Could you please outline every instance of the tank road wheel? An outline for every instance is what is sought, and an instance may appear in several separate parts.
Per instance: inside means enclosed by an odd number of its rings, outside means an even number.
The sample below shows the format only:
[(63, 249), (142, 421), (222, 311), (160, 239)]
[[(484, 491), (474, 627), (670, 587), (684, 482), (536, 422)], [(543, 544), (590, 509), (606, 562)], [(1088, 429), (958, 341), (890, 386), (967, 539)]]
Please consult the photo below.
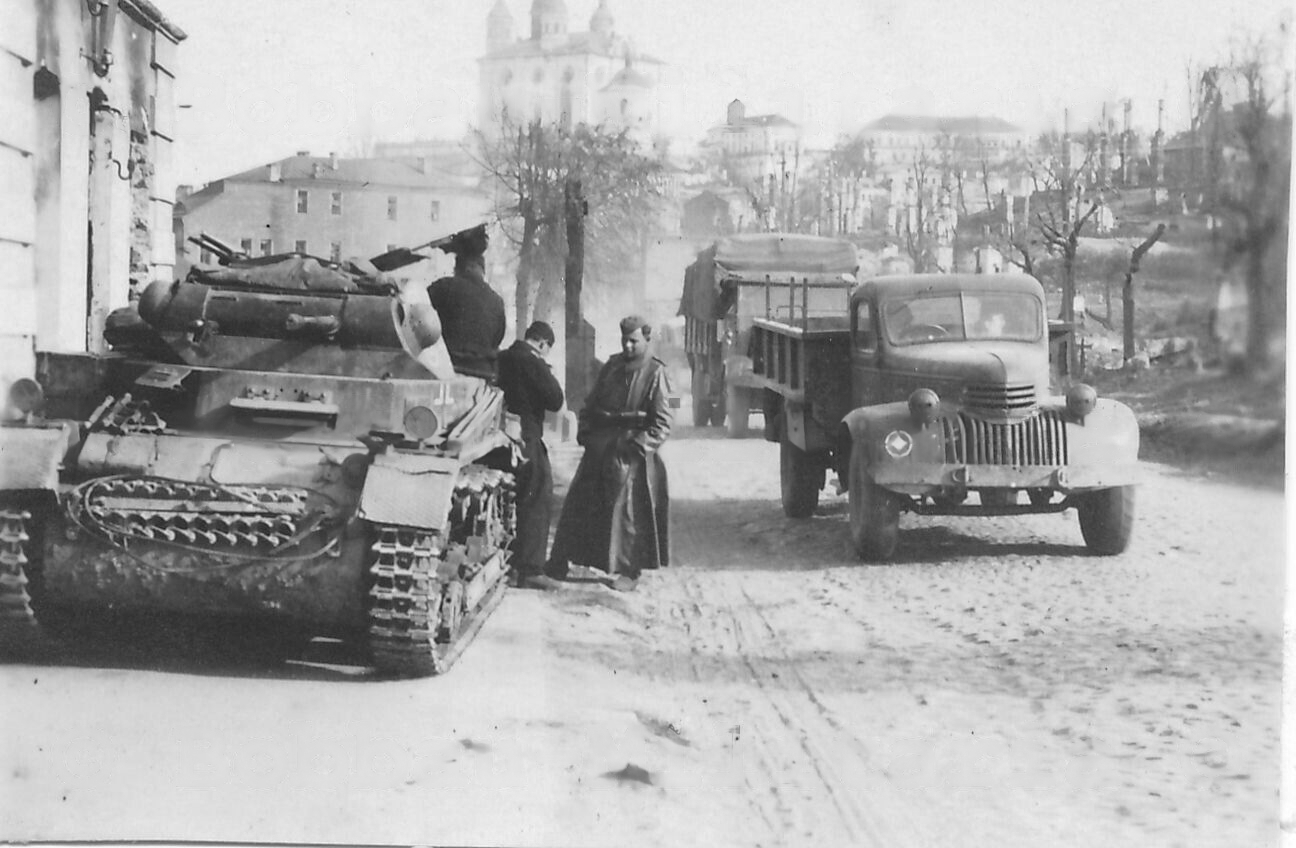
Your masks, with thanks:
[(1083, 494), (1078, 501), (1077, 508), (1081, 532), (1086, 544), (1091, 551), (1100, 555), (1114, 555), (1124, 552), (1128, 547), (1131, 538), (1134, 519), (1134, 486), (1122, 486)]
[(741, 387), (733, 386), (726, 386), (725, 397), (726, 433), (728, 438), (744, 438), (747, 434), (750, 405), (747, 391)]
[(896, 496), (872, 482), (860, 457), (852, 456), (850, 460), (849, 484), (850, 534), (853, 550), (858, 558), (865, 561), (881, 561), (891, 558), (898, 541), (899, 505)]
[(813, 514), (818, 504), (818, 498), (824, 482), (824, 469), (814, 457), (794, 444), (784, 436), (780, 443), (780, 468), (781, 500), (784, 513), (791, 518), (807, 518)]

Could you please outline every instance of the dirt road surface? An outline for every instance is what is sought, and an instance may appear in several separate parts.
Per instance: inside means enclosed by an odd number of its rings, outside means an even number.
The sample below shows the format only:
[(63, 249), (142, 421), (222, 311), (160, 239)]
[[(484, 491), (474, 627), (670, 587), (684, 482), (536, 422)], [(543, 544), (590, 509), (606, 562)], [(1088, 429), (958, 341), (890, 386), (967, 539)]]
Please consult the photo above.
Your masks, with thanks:
[[(250, 650), (199, 660), (116, 646), (0, 668), (0, 838), (10, 840), (127, 839), (488, 845), (767, 846), (1261, 846), (1277, 844), (1283, 572), (1282, 493), (1223, 485), (1148, 465), (1133, 548), (1117, 558), (1087, 556), (1073, 514), (985, 520), (903, 517), (901, 546), (892, 565), (860, 566), (847, 553), (845, 499), (829, 495), (810, 521), (785, 520), (777, 503), (777, 448), (758, 439), (733, 441), (683, 427), (666, 449), (673, 477), (675, 566), (647, 577), (636, 594), (616, 594), (591, 579), (552, 594), (513, 590), (449, 676), (419, 681), (378, 681), (343, 648), (320, 643), (286, 666)], [(576, 456), (557, 451), (559, 479), (569, 479)]]

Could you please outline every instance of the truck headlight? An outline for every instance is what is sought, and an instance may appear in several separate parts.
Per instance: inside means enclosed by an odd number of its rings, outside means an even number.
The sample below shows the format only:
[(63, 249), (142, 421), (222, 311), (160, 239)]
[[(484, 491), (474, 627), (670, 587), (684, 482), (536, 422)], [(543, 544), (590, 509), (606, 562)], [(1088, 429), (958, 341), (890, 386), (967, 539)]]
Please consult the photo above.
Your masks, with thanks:
[(1067, 389), (1065, 398), (1067, 413), (1078, 423), (1083, 423), (1084, 419), (1095, 409), (1097, 401), (1097, 392), (1093, 387), (1082, 383), (1076, 383)]
[(911, 393), (908, 399), (908, 407), (913, 421), (920, 426), (925, 426), (935, 420), (940, 410), (940, 399), (935, 391), (927, 388), (920, 388)]

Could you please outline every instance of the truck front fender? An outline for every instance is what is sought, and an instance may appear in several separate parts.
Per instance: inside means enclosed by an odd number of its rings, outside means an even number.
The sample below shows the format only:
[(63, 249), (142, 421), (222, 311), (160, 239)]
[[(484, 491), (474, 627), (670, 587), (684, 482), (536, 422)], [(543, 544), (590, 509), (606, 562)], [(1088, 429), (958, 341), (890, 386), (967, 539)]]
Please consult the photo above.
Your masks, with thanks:
[(1072, 424), (1068, 426), (1069, 464), (1082, 466), (1127, 463), (1137, 461), (1140, 441), (1140, 435), (1137, 420), (1132, 410), (1124, 404), (1109, 398), (1099, 398), (1096, 407), (1082, 422)]
[(866, 468), (872, 468), (876, 463), (888, 460), (882, 441), (888, 433), (897, 429), (912, 430), (913, 423), (906, 403), (897, 402), (857, 408), (843, 418), (838, 434), (834, 460), (840, 478), (844, 483), (848, 478), (848, 472), (851, 456), (863, 456)]

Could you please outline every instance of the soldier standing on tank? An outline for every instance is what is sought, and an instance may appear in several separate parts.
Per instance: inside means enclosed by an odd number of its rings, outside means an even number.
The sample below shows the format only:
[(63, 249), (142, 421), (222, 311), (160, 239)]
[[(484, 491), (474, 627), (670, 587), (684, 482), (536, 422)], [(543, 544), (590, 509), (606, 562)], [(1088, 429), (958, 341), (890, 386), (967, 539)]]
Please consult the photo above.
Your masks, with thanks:
[(546, 359), (555, 341), (554, 333), (548, 322), (536, 321), (528, 327), (522, 339), (500, 353), (498, 361), (499, 381), (509, 411), (519, 416), (525, 461), (516, 474), (517, 531), (511, 546), (515, 583), (518, 587), (551, 590), (560, 588), (560, 584), (543, 573), (552, 514), (551, 499), (553, 479), (547, 448), (542, 438), (545, 412), (559, 412), (564, 402), (563, 390)]
[(429, 300), (440, 318), (443, 336), (451, 361), (457, 372), (494, 381), (496, 374), (496, 359), (506, 331), (506, 310), (503, 298), (490, 287), (484, 276), (484, 255), (489, 242), (484, 225), (457, 234), (441, 249), (455, 255), (453, 276), (437, 279), (428, 288)]

